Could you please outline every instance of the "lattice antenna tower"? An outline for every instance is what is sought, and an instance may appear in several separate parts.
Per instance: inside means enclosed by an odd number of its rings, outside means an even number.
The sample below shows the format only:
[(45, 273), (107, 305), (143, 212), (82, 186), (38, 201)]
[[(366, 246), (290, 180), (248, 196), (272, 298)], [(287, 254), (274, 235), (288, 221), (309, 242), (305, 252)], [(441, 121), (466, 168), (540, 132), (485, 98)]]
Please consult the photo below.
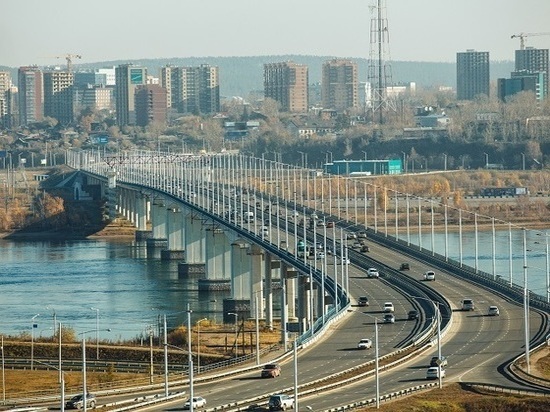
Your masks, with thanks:
[(370, 28), (370, 40), (369, 55), (367, 71), (367, 81), (370, 88), (370, 100), (367, 93), (367, 110), (370, 110), (372, 114), (372, 120), (380, 124), (384, 124), (384, 114), (389, 111), (396, 111), (396, 107), (395, 100), (388, 97), (387, 86), (393, 86), (390, 54), (389, 49), (389, 36), (388, 21), (386, 15), (386, 6), (385, 0), (374, 0), (376, 4), (369, 7), (371, 13)]

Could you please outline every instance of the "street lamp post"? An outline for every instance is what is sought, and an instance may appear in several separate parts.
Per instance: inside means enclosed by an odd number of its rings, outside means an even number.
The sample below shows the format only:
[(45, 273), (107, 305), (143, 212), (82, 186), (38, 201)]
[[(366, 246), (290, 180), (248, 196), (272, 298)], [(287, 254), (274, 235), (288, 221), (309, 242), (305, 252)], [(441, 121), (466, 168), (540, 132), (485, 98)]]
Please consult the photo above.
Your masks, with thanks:
[(37, 363), (42, 364), (48, 367), (58, 370), (61, 377), (59, 382), (60, 384), (60, 412), (64, 412), (65, 408), (65, 401), (64, 403), (65, 395), (65, 386), (64, 371), (61, 370), (54, 366), (44, 362), (36, 361)]
[(488, 169), (489, 160), (489, 156), (488, 154), (484, 152), (485, 158), (485, 168)]
[(1, 351), (2, 373), (2, 399), (4, 405), (5, 403), (6, 398), (5, 383), (5, 361), (4, 356), (3, 335), (1, 338), (1, 343), (0, 347)]
[(202, 318), (204, 319), (201, 319), (196, 322), (197, 328), (197, 374), (201, 373), (200, 372), (200, 323), (203, 321), (209, 320), (206, 318)]
[[(83, 398), (83, 406), (82, 411), (85, 412), (87, 411), (87, 399), (88, 391), (87, 393), (86, 368), (86, 334), (91, 332), (98, 331), (96, 330), (87, 330), (89, 331), (80, 332), (79, 335), (82, 335), (82, 376)], [(111, 331), (111, 329), (105, 329), (105, 331)]]
[(189, 385), (189, 392), (190, 396), (189, 403), (189, 412), (193, 412), (194, 408), (193, 401), (194, 396), (193, 373), (192, 349), (191, 342), (191, 316), (192, 310), (190, 309), (190, 305), (188, 302), (187, 307), (187, 311), (188, 341), (188, 363)]
[(35, 314), (31, 319), (31, 370), (33, 370), (34, 354), (34, 330), (38, 325), (33, 321), (41, 314)]
[(95, 311), (96, 313), (96, 360), (100, 359), (99, 358), (99, 309), (97, 308), (91, 307), (90, 309)]
[(522, 170), (525, 171), (525, 155), (522, 151), (521, 155), (522, 157)]
[(239, 357), (238, 356), (238, 315), (239, 314), (230, 312), (227, 314), (235, 317), (235, 358)]

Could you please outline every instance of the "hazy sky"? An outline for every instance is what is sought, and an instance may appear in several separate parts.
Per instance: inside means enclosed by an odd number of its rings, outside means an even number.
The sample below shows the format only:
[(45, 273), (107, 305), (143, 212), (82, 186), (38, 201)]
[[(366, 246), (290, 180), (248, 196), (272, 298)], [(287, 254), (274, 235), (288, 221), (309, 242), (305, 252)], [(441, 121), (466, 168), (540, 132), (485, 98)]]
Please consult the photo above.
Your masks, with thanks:
[[(76, 63), (89, 63), (108, 60), (127, 60), (151, 58), (272, 55), (294, 54), (360, 58), (367, 58), (369, 53), (370, 6), (375, 0), (113, 0), (1, 0), (0, 47), (0, 65), (9, 66), (63, 64), (64, 60), (54, 58), (69, 53), (83, 55)], [(395, 61), (456, 61), (456, 52), (471, 49), (490, 52), (490, 60), (513, 60), (514, 50), (519, 48), (519, 39), (510, 39), (512, 34), (550, 32), (550, 0), (386, 0), (391, 59)], [(526, 37), (527, 46), (550, 48), (550, 35)]]

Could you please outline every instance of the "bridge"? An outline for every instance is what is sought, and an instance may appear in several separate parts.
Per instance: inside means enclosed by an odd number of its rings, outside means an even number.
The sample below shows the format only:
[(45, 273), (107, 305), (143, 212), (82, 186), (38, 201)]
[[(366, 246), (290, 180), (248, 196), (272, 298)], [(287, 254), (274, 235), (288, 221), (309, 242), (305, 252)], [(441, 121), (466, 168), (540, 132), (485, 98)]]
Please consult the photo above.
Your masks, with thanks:
[[(200, 289), (230, 288), (232, 297), (224, 303), (224, 314), (231, 312), (243, 318), (263, 317), (268, 325), (273, 324), (275, 307), (280, 306), (281, 338), (287, 348), (290, 334), (296, 335), (300, 345), (304, 347), (318, 340), (331, 325), (353, 311), (361, 318), (362, 313), (354, 308), (358, 290), (358, 279), (365, 279), (364, 268), (373, 267), (380, 271), (383, 282), (369, 284), (369, 293), (395, 297), (403, 308), (414, 307), (422, 312), (421, 322), (411, 322), (397, 333), (390, 331), (382, 338), (388, 352), (397, 347), (419, 346), (433, 339), (437, 331), (435, 312), (440, 308), (443, 334), (451, 329), (457, 303), (448, 301), (443, 294), (399, 271), (395, 264), (405, 256), (426, 266), (439, 268), (466, 288), (462, 282), (466, 279), (514, 304), (519, 303), (540, 313), (540, 324), (525, 327), (525, 348), (540, 343), (548, 332), (549, 297), (530, 293), (526, 285), (516, 284), (511, 273), (509, 278), (466, 265), (463, 260), (463, 244), (459, 245), (459, 259), (451, 259), (446, 235), (451, 223), (461, 231), (469, 224), (476, 235), (481, 219), (493, 229), (498, 223), (493, 219), (451, 208), (432, 199), (423, 199), (374, 185), (367, 179), (320, 175), (316, 171), (268, 160), (227, 153), (200, 155), (134, 151), (110, 156), (96, 151), (69, 151), (67, 157), (67, 164), (85, 174), (85, 182), (74, 190), (80, 193), (95, 186), (106, 201), (111, 219), (119, 212), (137, 226), (136, 238), (147, 241), (147, 248), (161, 248), (161, 259), (179, 260), (178, 270), (181, 276), (197, 276)], [(366, 253), (353, 248), (358, 234), (365, 234), (373, 251)], [(445, 230), (444, 253), (436, 252), (434, 230)], [(300, 239), (307, 240), (316, 251), (312, 258), (297, 250)], [(430, 245), (422, 244), (422, 231), (431, 234)], [(281, 292), (279, 305), (274, 305), (274, 292), (277, 288)], [(373, 324), (364, 317), (357, 324)], [(353, 265), (337, 264), (347, 258)], [(323, 252), (325, 259), (317, 259), (316, 252)], [(428, 230), (421, 222), (430, 221)], [(476, 262), (479, 245), (475, 245)], [(334, 264), (329, 264), (329, 251)]]

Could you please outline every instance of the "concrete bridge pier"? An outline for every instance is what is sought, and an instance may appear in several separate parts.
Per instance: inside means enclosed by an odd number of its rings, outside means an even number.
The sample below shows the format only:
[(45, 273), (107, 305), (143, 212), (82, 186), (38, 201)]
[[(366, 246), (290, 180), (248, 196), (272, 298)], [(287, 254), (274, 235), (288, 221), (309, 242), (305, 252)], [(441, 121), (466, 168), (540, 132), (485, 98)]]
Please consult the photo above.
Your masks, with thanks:
[(150, 209), (150, 202), (148, 197), (140, 193), (136, 198), (137, 229), (135, 233), (135, 241), (142, 241), (148, 239), (152, 237), (152, 231), (147, 229), (147, 223), (149, 215)]
[(166, 220), (167, 242), (167, 248), (162, 250), (161, 251), (161, 260), (183, 260), (185, 257), (183, 246), (183, 238), (184, 234), (183, 223), (183, 214), (181, 208), (173, 205), (167, 208)]
[(255, 318), (257, 316), (261, 319), (265, 319), (264, 308), (264, 295), (265, 291), (263, 282), (265, 270), (265, 265), (263, 261), (264, 255), (263, 250), (258, 245), (252, 244), (248, 250), (248, 254), (251, 261), (251, 268), (249, 289), (248, 296), (250, 297), (251, 305), (250, 317)]
[[(250, 288), (251, 268), (251, 260), (248, 252), (250, 245), (240, 238), (237, 238), (231, 245), (231, 294), (233, 299), (243, 300), (246, 299), (250, 302), (249, 292)], [(247, 312), (246, 317), (251, 316)]]
[(159, 198), (154, 200), (151, 205), (151, 214), (152, 234), (152, 238), (146, 240), (146, 244), (147, 248), (167, 248), (167, 237), (166, 228), (167, 214), (165, 202), (164, 200)]
[(206, 279), (199, 279), (199, 290), (230, 290), (231, 260), (231, 244), (227, 235), (226, 231), (215, 225), (208, 225), (205, 231), (206, 246), (205, 253), (206, 257), (205, 261)]
[(196, 212), (189, 212), (184, 216), (185, 234), (185, 241), (184, 245), (185, 251), (185, 262), (178, 263), (178, 274), (183, 276), (196, 275), (205, 275), (205, 239), (203, 227), (203, 219)]

